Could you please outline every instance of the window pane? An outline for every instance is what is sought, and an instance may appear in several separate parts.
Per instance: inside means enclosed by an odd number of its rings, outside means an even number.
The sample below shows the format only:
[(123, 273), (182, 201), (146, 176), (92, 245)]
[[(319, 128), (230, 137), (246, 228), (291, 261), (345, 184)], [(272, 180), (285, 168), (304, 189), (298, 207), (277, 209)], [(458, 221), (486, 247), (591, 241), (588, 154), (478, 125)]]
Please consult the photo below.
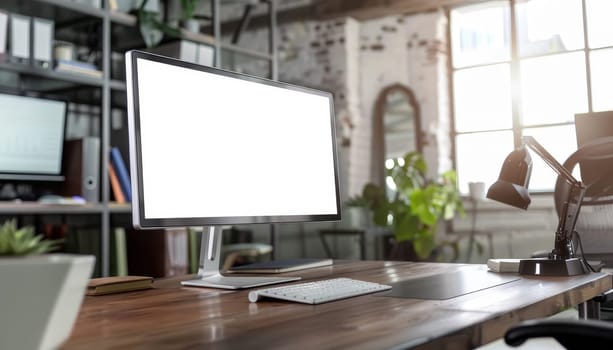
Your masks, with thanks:
[(452, 10), (450, 14), (452, 49), (453, 54), (452, 59), (454, 67), (462, 67), (479, 64), (497, 62), (510, 59), (510, 44), (509, 33), (510, 13), (508, 3), (504, 1), (495, 1), (490, 3), (463, 7)]
[(514, 149), (513, 144), (513, 136), (511, 131), (502, 131), (500, 132), (494, 132), (467, 134), (461, 134), (456, 137), (456, 153), (458, 177), (458, 183), (461, 193), (468, 194), (468, 182), (484, 182), (487, 188), (497, 180), (504, 160), (509, 153)]
[(582, 0), (531, 0), (516, 4), (517, 31), (519, 51), (521, 56), (527, 56), (561, 52), (583, 48)]
[(613, 21), (611, 21), (611, 16), (613, 13), (613, 1), (609, 0), (586, 0), (588, 31), (588, 38), (589, 46), (593, 48), (609, 46), (613, 46)]
[(454, 79), (455, 129), (460, 132), (512, 128), (510, 77), (510, 69), (508, 63), (490, 66), (455, 71)]
[[(577, 149), (575, 130), (573, 125), (526, 129), (524, 131), (524, 135), (529, 135), (534, 137), (538, 143), (542, 145), (555, 159), (558, 163), (563, 164), (566, 159)], [(557, 173), (548, 165), (544, 162), (540, 156), (531, 150), (530, 153), (533, 163), (532, 173), (529, 187), (530, 191), (553, 191), (557, 177)]]
[(592, 93), (592, 101), (594, 111), (598, 111), (613, 110), (613, 49), (606, 49), (604, 50), (592, 51), (590, 54)]
[(574, 114), (587, 112), (587, 93), (584, 60), (584, 52), (573, 53), (522, 60), (520, 64), (521, 76), (521, 90), (523, 119), (524, 125), (539, 125), (574, 121)]

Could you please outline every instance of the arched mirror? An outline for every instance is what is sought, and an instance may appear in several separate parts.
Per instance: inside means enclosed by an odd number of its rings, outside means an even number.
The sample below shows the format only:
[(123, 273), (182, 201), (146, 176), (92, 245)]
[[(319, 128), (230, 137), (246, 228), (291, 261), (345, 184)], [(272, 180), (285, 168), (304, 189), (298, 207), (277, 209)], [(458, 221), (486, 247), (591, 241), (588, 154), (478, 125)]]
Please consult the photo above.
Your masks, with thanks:
[(376, 101), (374, 111), (372, 145), (373, 149), (371, 168), (373, 182), (383, 186), (385, 160), (402, 156), (409, 151), (422, 151), (421, 129), (419, 107), (414, 94), (410, 88), (400, 84), (393, 84), (383, 89), (379, 94)]

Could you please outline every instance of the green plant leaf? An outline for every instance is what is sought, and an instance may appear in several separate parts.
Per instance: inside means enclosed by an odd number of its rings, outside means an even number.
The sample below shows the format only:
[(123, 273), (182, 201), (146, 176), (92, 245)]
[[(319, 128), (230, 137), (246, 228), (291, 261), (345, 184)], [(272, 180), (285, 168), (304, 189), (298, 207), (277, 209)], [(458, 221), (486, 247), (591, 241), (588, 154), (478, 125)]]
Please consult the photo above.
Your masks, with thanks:
[(398, 242), (407, 241), (411, 241), (415, 238), (418, 233), (420, 229), (420, 222), (418, 217), (407, 212), (402, 213), (397, 213), (394, 219), (394, 229), (395, 237)]
[(413, 242), (414, 249), (417, 256), (421, 258), (421, 259), (425, 259), (429, 258), (432, 252), (436, 246), (436, 241), (435, 243), (434, 235), (427, 233), (425, 233), (418, 236)]
[(422, 258), (428, 258), (432, 252), (439, 246), (446, 243), (436, 243), (436, 234), (437, 226), (440, 221), (452, 219), (457, 213), (464, 215), (463, 205), (457, 186), (457, 175), (453, 169), (442, 173), (436, 181), (427, 179), (427, 165), (422, 155), (418, 152), (408, 152), (400, 159), (393, 159), (393, 167), (385, 169), (385, 173), (394, 183), (396, 188), (394, 192), (388, 193), (388, 188), (369, 183), (365, 185), (360, 197), (354, 198), (352, 202), (369, 208), (373, 214), (373, 220), (376, 225), (389, 227), (393, 230), (396, 242), (411, 241), (416, 254)]
[(0, 255), (21, 255), (40, 254), (52, 251), (58, 248), (62, 241), (60, 240), (45, 240), (42, 235), (37, 235), (32, 227), (28, 226), (20, 228), (17, 228), (17, 224), (15, 219), (12, 219), (5, 222), (0, 228)]
[(196, 6), (196, 0), (181, 0), (181, 5), (183, 13), (182, 14), (182, 19), (185, 20), (191, 19), (193, 17)]

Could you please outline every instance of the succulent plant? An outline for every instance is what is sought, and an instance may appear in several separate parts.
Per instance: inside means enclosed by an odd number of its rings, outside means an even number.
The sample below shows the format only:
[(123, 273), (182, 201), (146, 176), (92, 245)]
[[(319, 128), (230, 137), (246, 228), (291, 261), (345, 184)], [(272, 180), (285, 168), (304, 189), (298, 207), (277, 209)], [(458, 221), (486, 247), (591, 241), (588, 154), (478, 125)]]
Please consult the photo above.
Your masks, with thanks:
[(34, 255), (50, 252), (58, 248), (62, 240), (52, 240), (44, 239), (43, 235), (36, 234), (33, 227), (29, 226), (18, 228), (15, 218), (7, 221), (0, 227), (0, 256), (11, 256)]

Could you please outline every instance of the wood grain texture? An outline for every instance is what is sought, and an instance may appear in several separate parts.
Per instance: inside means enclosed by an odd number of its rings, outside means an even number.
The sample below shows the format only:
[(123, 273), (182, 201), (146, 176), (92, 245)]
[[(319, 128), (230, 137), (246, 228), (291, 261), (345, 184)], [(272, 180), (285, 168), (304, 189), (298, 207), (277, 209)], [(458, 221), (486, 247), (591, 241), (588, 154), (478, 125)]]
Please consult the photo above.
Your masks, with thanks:
[[(349, 348), (353, 349), (420, 348), (470, 349), (501, 337), (508, 327), (521, 320), (547, 316), (588, 300), (613, 287), (610, 274), (594, 274), (573, 277), (525, 278), (502, 285), (446, 300), (425, 300), (367, 295), (313, 306), (282, 301), (268, 300), (250, 304), (247, 298), (248, 290), (232, 291), (205, 288), (181, 287), (179, 281), (190, 277), (175, 278), (156, 281), (153, 289), (98, 297), (86, 297), (71, 337), (62, 349), (246, 349), (255, 347), (265, 349), (330, 349)], [(462, 269), (476, 269), (488, 274), (484, 265), (367, 261), (335, 261), (334, 266), (305, 270), (284, 275), (300, 275), (305, 281), (338, 277), (346, 277), (387, 284), (403, 280)]]

